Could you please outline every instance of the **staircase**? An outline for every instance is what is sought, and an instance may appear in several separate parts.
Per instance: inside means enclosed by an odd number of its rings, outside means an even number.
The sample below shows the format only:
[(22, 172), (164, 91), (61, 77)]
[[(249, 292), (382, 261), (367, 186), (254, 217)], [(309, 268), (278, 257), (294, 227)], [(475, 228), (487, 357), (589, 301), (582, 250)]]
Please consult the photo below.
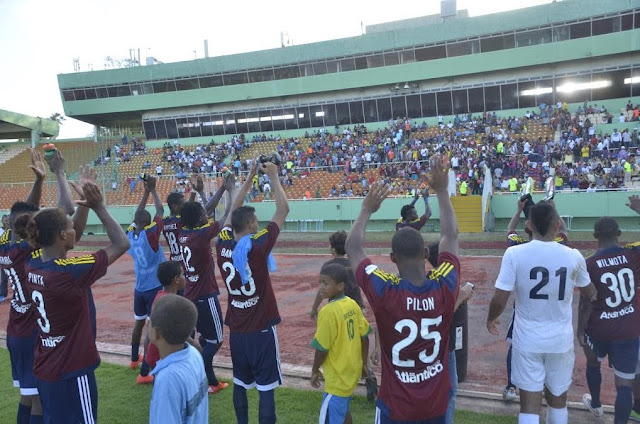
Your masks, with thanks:
[(25, 143), (17, 143), (13, 145), (8, 145), (9, 147), (5, 150), (0, 153), (0, 165), (8, 161), (19, 154), (26, 150), (31, 146)]
[(450, 198), (457, 218), (459, 233), (475, 233), (482, 232), (482, 196), (455, 196)]

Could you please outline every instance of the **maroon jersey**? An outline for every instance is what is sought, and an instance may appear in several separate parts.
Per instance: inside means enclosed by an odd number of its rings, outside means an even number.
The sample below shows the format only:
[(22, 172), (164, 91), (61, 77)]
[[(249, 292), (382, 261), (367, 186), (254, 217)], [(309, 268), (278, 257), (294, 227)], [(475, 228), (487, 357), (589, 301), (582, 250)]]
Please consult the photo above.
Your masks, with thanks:
[(182, 228), (180, 215), (173, 216), (167, 216), (162, 219), (162, 232), (169, 247), (170, 251), (170, 261), (178, 261), (182, 262), (183, 260), (178, 241), (179, 236)]
[(106, 273), (109, 258), (103, 249), (94, 254), (65, 259), (57, 259), (43, 262), (41, 256), (42, 252), (38, 250), (33, 252), (25, 268), (27, 276), (27, 285), (32, 294), (33, 306), (36, 310), (39, 333), (34, 356), (34, 374), (36, 378), (52, 382), (75, 377), (95, 368), (99, 365), (100, 360), (95, 343), (90, 315), (88, 288)]
[(454, 308), (459, 288), (459, 259), (455, 256), (443, 251), (438, 258), (439, 266), (431, 271), (422, 287), (416, 287), (408, 281), (380, 269), (367, 258), (360, 263), (356, 271), (356, 278), (375, 314), (380, 336), (382, 371), (382, 381), (376, 405), (393, 420), (410, 421), (436, 418), (445, 414), (450, 394), (450, 378), (448, 368), (449, 329), (453, 318)]
[(586, 260), (588, 273), (597, 290), (597, 299), (592, 302), (593, 310), (584, 330), (593, 338), (600, 341), (607, 341), (631, 339), (640, 336), (640, 305), (636, 296), (639, 289), (635, 282), (640, 280), (640, 243), (635, 243), (624, 247), (616, 247), (599, 250)]
[(26, 286), (26, 279), (25, 266), (33, 249), (25, 240), (11, 243), (11, 230), (7, 230), (0, 239), (0, 266), (2, 270), (7, 276), (13, 292), (13, 296), (11, 300), (11, 306), (7, 328), (7, 334), (13, 337), (31, 337), (36, 328), (36, 322), (34, 313), (35, 309), (32, 305), (31, 294)]
[[(514, 246), (527, 243), (530, 240), (526, 240), (518, 235), (516, 231), (511, 231), (507, 236), (507, 243), (508, 247)], [(568, 236), (564, 233), (558, 233), (554, 240), (559, 243), (566, 246), (568, 242)]]
[(267, 266), (267, 257), (271, 251), (276, 241), (280, 231), (277, 224), (270, 222), (266, 228), (252, 236), (252, 248), (248, 254), (248, 272), (249, 282), (243, 285), (240, 277), (233, 264), (232, 254), (236, 241), (231, 228), (225, 227), (220, 233), (216, 247), (218, 263), (221, 274), (225, 281), (228, 292), (228, 304), (225, 322), (232, 332), (251, 332), (263, 330), (281, 321)]
[(219, 292), (214, 273), (215, 268), (211, 245), (211, 240), (217, 236), (219, 232), (219, 224), (211, 219), (205, 225), (192, 229), (183, 227), (180, 233), (178, 240), (182, 257), (186, 280), (186, 285), (184, 291), (184, 297), (193, 301)]
[(406, 222), (401, 218), (397, 221), (396, 226), (396, 231), (397, 231), (402, 228), (406, 227), (410, 227), (415, 229), (419, 232), (425, 224), (427, 222), (428, 218), (425, 213), (425, 215), (421, 216), (420, 218), (410, 222)]

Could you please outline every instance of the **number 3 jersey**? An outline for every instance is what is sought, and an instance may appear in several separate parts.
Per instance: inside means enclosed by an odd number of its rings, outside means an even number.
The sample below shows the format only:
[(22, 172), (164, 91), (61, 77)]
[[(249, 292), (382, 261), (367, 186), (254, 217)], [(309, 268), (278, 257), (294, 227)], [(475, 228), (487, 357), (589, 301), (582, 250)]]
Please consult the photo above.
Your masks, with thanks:
[(572, 303), (574, 287), (586, 287), (590, 282), (585, 261), (580, 252), (553, 241), (533, 240), (527, 243), (508, 248), (504, 255), (495, 288), (506, 291), (515, 291), (515, 312), (512, 341), (513, 347), (525, 352), (540, 353), (562, 353), (570, 351), (573, 347)]
[(382, 379), (377, 406), (393, 420), (404, 421), (423, 420), (439, 417), (445, 414), (450, 394), (450, 380), (448, 367), (449, 332), (459, 288), (459, 259), (455, 256), (443, 251), (438, 258), (439, 266), (430, 272), (423, 286), (417, 287), (408, 281), (381, 270), (367, 258), (360, 263), (356, 271), (356, 278), (374, 312), (380, 336), (382, 369)]
[(593, 303), (593, 309), (585, 330), (593, 338), (600, 341), (607, 341), (631, 339), (640, 336), (640, 313), (636, 297), (637, 289), (635, 282), (635, 276), (640, 277), (640, 243), (636, 243), (621, 247), (615, 247), (599, 250), (586, 260), (588, 273), (597, 290), (597, 298)]
[(216, 247), (218, 264), (222, 277), (225, 281), (228, 292), (228, 304), (225, 321), (231, 332), (251, 332), (263, 330), (280, 322), (280, 317), (267, 266), (267, 258), (275, 244), (280, 231), (276, 223), (270, 222), (265, 229), (261, 230), (252, 237), (252, 247), (248, 254), (248, 273), (249, 281), (243, 285), (240, 277), (233, 264), (232, 253), (237, 243), (231, 228), (225, 227), (220, 233)]
[(89, 306), (88, 288), (106, 273), (108, 262), (107, 253), (102, 249), (94, 254), (64, 259), (57, 259), (43, 262), (40, 250), (33, 252), (26, 266), (27, 285), (33, 299), (32, 308), (36, 308), (36, 319), (39, 330), (39, 336), (36, 342), (34, 357), (34, 376), (41, 380), (53, 382), (78, 376), (97, 367), (100, 360), (95, 344)]

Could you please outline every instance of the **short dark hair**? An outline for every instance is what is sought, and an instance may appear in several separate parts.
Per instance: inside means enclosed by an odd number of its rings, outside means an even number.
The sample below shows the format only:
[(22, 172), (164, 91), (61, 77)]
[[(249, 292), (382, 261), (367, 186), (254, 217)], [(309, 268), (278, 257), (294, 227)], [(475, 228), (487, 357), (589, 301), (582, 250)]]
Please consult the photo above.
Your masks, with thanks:
[(425, 251), (424, 241), (420, 232), (410, 227), (405, 227), (398, 230), (394, 235), (392, 239), (392, 252), (396, 255), (403, 258), (424, 258)]
[(180, 296), (172, 294), (168, 294), (156, 300), (153, 305), (153, 309), (151, 315), (151, 326), (159, 331), (161, 337), (169, 344), (174, 345), (181, 345), (188, 339), (196, 324), (198, 313), (194, 303)]
[(149, 225), (151, 222), (151, 214), (145, 209), (138, 209), (140, 210), (136, 210), (134, 217), (134, 222), (137, 224), (142, 224)]
[(158, 266), (157, 273), (157, 277), (163, 287), (169, 286), (173, 282), (174, 278), (178, 277), (183, 271), (182, 263), (178, 261), (167, 261), (162, 263)]
[(12, 228), (15, 220), (19, 215), (27, 213), (31, 215), (39, 211), (38, 207), (30, 203), (21, 201), (16, 201), (12, 206), (10, 210), (9, 219), (9, 224)]
[(552, 224), (557, 221), (558, 217), (555, 209), (549, 202), (541, 201), (532, 206), (529, 212), (529, 220), (534, 229), (542, 236), (545, 236), (552, 228)]
[(411, 205), (404, 205), (401, 209), (401, 215), (402, 219), (407, 219), (409, 214), (411, 211), (411, 210), (415, 209), (415, 207)]
[(429, 254), (427, 258), (430, 264), (435, 268), (438, 266), (439, 246), (439, 242), (435, 242), (428, 245), (429, 250)]
[(197, 227), (199, 222), (201, 218), (205, 213), (203, 206), (198, 202), (193, 201), (189, 201), (184, 204), (181, 211), (181, 221), (183, 226), (187, 228), (193, 228)]
[(601, 217), (595, 222), (594, 227), (594, 237), (600, 241), (611, 241), (616, 239), (620, 235), (620, 231), (619, 226), (616, 220), (610, 217)]
[(321, 269), (320, 274), (327, 276), (337, 283), (344, 283), (345, 287), (346, 287), (348, 280), (348, 276), (347, 271), (345, 267), (339, 264), (335, 263), (330, 263), (324, 265)]
[(67, 228), (67, 213), (61, 209), (55, 208), (50, 208), (42, 210), (33, 216), (27, 214), (19, 216), (14, 223), (16, 233), (27, 240), (31, 246), (37, 246), (46, 247), (54, 245), (59, 234)]
[(181, 193), (177, 192), (173, 192), (168, 195), (167, 200), (167, 204), (170, 208), (173, 206), (177, 206), (181, 204), (184, 200), (184, 195)]
[(234, 232), (240, 232), (244, 231), (253, 218), (255, 214), (255, 208), (248, 206), (241, 206), (232, 212), (231, 218), (231, 222)]
[(346, 255), (345, 246), (347, 235), (346, 231), (341, 230), (334, 233), (330, 235), (329, 240), (331, 248), (335, 250), (337, 254), (342, 255)]

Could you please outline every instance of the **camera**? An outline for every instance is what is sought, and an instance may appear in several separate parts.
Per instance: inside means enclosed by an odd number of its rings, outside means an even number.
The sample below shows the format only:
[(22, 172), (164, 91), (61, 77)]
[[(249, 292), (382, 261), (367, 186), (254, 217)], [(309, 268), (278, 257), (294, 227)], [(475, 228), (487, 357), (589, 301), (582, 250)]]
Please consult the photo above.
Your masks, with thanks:
[[(271, 162), (275, 164), (276, 166), (280, 166), (282, 164), (282, 160), (280, 155), (276, 152), (272, 152), (268, 154), (263, 154), (259, 156), (257, 160), (260, 165), (264, 163)], [(262, 174), (262, 171), (260, 167), (258, 169)]]

